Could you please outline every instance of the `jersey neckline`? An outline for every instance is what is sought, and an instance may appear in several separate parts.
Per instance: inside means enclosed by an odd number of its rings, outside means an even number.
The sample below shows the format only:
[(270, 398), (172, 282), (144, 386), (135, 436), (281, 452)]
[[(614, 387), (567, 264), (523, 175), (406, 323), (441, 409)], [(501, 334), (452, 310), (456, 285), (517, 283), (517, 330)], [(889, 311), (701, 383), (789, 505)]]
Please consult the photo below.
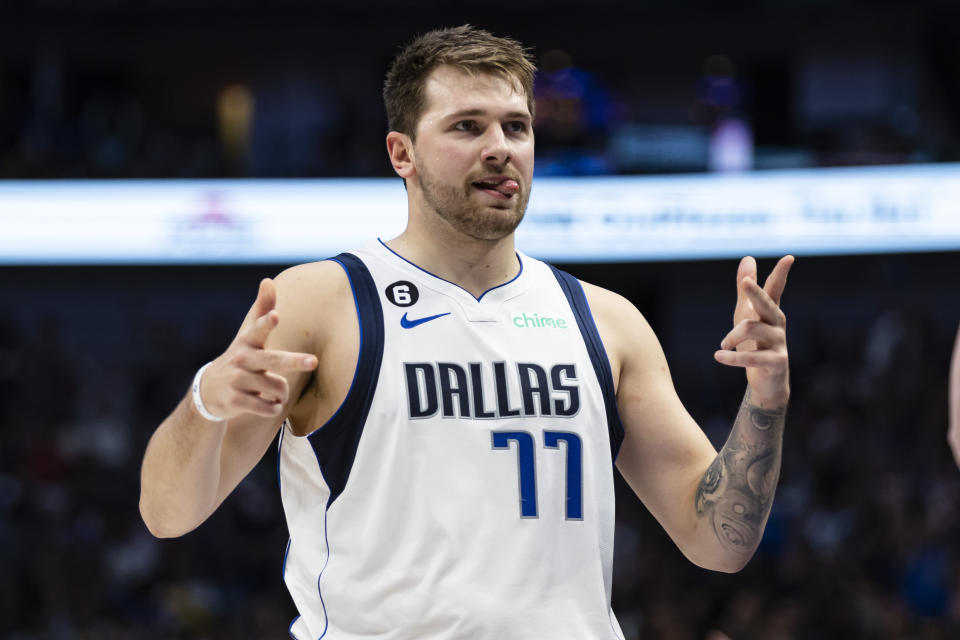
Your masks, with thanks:
[(456, 283), (441, 277), (423, 268), (398, 253), (388, 246), (382, 239), (378, 237), (377, 241), (389, 254), (436, 280), (447, 285), (468, 296), (477, 303), (481, 303), (486, 295), (497, 290), (501, 290), (509, 285), (516, 282), (524, 272), (525, 267), (524, 262), (519, 252), (515, 251), (515, 255), (520, 266), (518, 273), (509, 280), (486, 290), (478, 297), (474, 296), (471, 292), (460, 285)]

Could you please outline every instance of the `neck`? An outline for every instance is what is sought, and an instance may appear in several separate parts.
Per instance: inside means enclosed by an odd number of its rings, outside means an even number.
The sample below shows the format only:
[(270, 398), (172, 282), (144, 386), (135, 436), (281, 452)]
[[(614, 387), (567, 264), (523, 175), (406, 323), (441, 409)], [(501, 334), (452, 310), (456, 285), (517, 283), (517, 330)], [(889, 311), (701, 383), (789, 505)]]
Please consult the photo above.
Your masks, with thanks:
[(451, 229), (444, 230), (428, 228), (424, 225), (417, 225), (412, 218), (403, 233), (386, 243), (394, 251), (420, 267), (467, 290), (475, 297), (479, 297), (486, 291), (516, 277), (520, 268), (515, 249), (513, 233), (498, 240), (480, 240), (466, 236)]

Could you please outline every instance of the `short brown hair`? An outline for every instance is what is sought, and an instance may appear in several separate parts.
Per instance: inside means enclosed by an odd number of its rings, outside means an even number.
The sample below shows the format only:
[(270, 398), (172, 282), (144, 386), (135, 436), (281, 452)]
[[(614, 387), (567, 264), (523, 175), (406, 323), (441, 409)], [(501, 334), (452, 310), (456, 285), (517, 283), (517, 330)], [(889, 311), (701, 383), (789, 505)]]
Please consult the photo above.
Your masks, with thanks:
[(518, 42), (509, 38), (493, 36), (489, 32), (467, 25), (431, 31), (418, 37), (400, 52), (386, 75), (383, 92), (389, 129), (414, 137), (416, 126), (425, 108), (425, 87), (427, 78), (434, 69), (442, 65), (449, 65), (472, 74), (489, 73), (507, 78), (525, 93), (530, 114), (534, 114), (534, 84), (535, 64), (526, 49)]

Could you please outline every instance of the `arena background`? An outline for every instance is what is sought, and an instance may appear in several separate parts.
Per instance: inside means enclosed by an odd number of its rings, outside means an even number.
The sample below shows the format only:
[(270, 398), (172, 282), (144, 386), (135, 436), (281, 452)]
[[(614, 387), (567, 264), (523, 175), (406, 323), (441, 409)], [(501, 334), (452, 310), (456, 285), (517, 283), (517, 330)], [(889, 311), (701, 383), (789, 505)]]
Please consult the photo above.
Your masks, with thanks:
[[(9, 180), (152, 178), (388, 177), (379, 84), (396, 47), (428, 28), (470, 22), (532, 45), (540, 65), (537, 175), (637, 175), (954, 162), (960, 160), (960, 8), (953, 2), (765, 2), (641, 4), (520, 1), (511, 3), (351, 2), (6, 0), (0, 4), (0, 179)], [(286, 538), (275, 480), (274, 450), (207, 523), (180, 540), (156, 541), (145, 530), (137, 511), (139, 461), (149, 435), (184, 392), (195, 369), (228, 344), (261, 279), (288, 265), (4, 265), (0, 272), (0, 637), (15, 639), (283, 638), (295, 612), (279, 576)], [(799, 257), (784, 296), (794, 384), (780, 486), (761, 549), (736, 576), (701, 571), (685, 560), (631, 493), (619, 487), (614, 607), (628, 638), (960, 638), (960, 476), (945, 445), (947, 364), (960, 313), (958, 252)], [(561, 265), (580, 277), (625, 294), (646, 314), (664, 345), (681, 398), (718, 447), (725, 437), (744, 390), (743, 374), (715, 365), (711, 354), (731, 324), (735, 259)], [(717, 157), (717, 132), (731, 122), (753, 142)]]

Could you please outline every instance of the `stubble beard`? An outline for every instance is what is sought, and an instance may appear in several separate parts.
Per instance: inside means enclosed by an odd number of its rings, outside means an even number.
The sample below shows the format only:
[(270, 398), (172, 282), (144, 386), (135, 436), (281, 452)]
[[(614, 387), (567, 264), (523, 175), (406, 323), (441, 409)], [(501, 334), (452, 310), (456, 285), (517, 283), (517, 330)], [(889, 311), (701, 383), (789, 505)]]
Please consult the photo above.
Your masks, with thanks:
[(417, 168), (424, 199), (433, 211), (457, 231), (476, 240), (492, 241), (499, 240), (511, 234), (523, 219), (529, 198), (529, 190), (522, 190), (503, 203), (503, 207), (484, 206), (470, 199), (477, 189), (469, 181), (459, 188), (436, 180), (422, 167)]

